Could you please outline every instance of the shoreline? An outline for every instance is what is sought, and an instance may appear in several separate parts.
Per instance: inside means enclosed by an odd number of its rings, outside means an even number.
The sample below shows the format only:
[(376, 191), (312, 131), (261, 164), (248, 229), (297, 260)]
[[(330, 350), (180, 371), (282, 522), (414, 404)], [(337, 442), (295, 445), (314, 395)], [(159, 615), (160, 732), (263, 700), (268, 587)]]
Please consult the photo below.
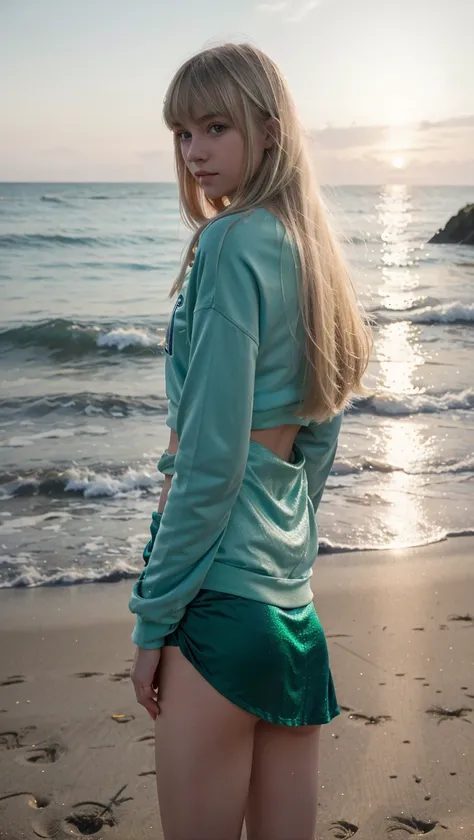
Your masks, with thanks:
[[(382, 548), (348, 548), (332, 551), (320, 550), (313, 568), (312, 583), (318, 581), (318, 575), (323, 582), (334, 566), (346, 568), (382, 566), (389, 569), (394, 558), (403, 563), (409, 563), (411, 559), (417, 560), (426, 553), (430, 554), (434, 565), (444, 556), (449, 546), (449, 553), (462, 562), (471, 551), (474, 557), (474, 534), (469, 528), (462, 532), (456, 532), (426, 543), (406, 547)], [(111, 611), (106, 615), (111, 618), (116, 618), (116, 609), (117, 597), (106, 593), (115, 593), (115, 588), (131, 589), (140, 572), (117, 580), (91, 580), (76, 582), (41, 584), (34, 586), (17, 586), (0, 588), (0, 631), (2, 630), (3, 618), (8, 612), (11, 606), (11, 598), (16, 597), (14, 593), (24, 593), (17, 596), (26, 598), (31, 606), (34, 592), (52, 593), (58, 592), (58, 595), (44, 595), (45, 598), (51, 598), (53, 604), (62, 597), (69, 598), (68, 605), (74, 609), (75, 597), (63, 595), (69, 590), (81, 592), (93, 588), (95, 594), (100, 590), (100, 603), (105, 598), (105, 607)], [(96, 607), (98, 594), (91, 595), (92, 603)], [(143, 547), (144, 537), (139, 544), (140, 553)], [(319, 589), (313, 587), (313, 593), (316, 597)], [(370, 575), (367, 582), (370, 586)]]
[[(380, 840), (384, 836), (402, 840), (413, 831), (435, 837), (474, 838), (474, 538), (459, 537), (416, 548), (318, 555), (312, 580), (316, 608), (324, 627), (341, 714), (323, 729), (320, 750), (318, 840), (352, 836), (357, 826), (357, 840)], [(126, 606), (133, 583), (131, 579), (115, 583), (0, 590), (0, 778), (0, 839), (17, 840), (19, 836), (61, 837), (84, 835), (86, 824), (97, 828), (93, 836), (118, 840), (162, 838), (154, 781), (152, 740), (153, 724), (136, 702), (128, 673), (135, 649), (130, 638), (134, 619)]]

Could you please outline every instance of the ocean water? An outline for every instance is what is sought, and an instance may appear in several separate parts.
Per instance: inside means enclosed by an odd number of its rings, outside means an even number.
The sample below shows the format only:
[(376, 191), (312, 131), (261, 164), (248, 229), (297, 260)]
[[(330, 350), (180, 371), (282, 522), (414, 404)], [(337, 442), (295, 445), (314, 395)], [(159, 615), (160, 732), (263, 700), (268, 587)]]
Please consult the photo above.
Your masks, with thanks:
[[(135, 576), (142, 568), (141, 554), (161, 484), (155, 463), (168, 442), (162, 340), (172, 304), (168, 294), (188, 234), (179, 219), (176, 187), (171, 184), (0, 184), (0, 588), (117, 580)], [(393, 548), (429, 543), (453, 534), (474, 533), (474, 384), (471, 366), (474, 348), (474, 248), (427, 244), (429, 237), (472, 197), (472, 188), (416, 188), (392, 185), (326, 189), (325, 194), (343, 234), (357, 289), (374, 320), (375, 349), (366, 380), (372, 395), (356, 401), (346, 415), (336, 460), (318, 515), (322, 552)]]

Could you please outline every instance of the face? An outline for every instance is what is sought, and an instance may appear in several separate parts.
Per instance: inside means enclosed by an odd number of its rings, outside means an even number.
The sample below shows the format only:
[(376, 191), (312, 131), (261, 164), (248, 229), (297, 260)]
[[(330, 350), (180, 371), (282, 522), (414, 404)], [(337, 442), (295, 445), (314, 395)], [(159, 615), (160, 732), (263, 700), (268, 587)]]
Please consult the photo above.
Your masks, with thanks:
[[(203, 115), (194, 121), (189, 120), (185, 126), (175, 126), (173, 130), (178, 137), (184, 164), (196, 179), (208, 198), (215, 199), (225, 197), (232, 199), (239, 185), (244, 168), (244, 138), (230, 123), (228, 119), (218, 115)], [(266, 136), (261, 136), (261, 148), (257, 147), (257, 165), (260, 165), (266, 145)]]

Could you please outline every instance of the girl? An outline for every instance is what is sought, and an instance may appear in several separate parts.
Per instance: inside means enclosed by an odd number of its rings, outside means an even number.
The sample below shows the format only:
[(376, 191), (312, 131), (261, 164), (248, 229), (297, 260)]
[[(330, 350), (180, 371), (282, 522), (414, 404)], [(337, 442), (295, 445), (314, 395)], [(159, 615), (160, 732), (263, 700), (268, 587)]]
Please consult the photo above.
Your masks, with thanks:
[(361, 381), (371, 351), (371, 337), (313, 178), (303, 136), (285, 80), (271, 59), (251, 45), (225, 44), (194, 55), (175, 74), (164, 100), (164, 119), (173, 133), (182, 214), (195, 231), (171, 294), (178, 293), (166, 336), (166, 381), (170, 443), (157, 465), (166, 478), (151, 528), (152, 538), (144, 553), (146, 566), (133, 588), (129, 606), (137, 618), (132, 638), (137, 647), (132, 673), (137, 699), (155, 720), (156, 778), (165, 840), (238, 840), (245, 819), (248, 840), (312, 840), (315, 831), (320, 727), (339, 714), (324, 632), (314, 607), (310, 579), (317, 552), (316, 511), (334, 458), (343, 410), (352, 392), (365, 393)]

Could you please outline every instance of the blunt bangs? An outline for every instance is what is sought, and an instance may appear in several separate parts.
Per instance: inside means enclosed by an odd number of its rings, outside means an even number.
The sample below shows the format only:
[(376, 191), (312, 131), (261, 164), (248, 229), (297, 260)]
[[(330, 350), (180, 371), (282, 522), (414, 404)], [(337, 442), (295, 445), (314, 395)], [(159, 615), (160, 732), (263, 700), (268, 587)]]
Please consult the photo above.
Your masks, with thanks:
[(163, 112), (164, 121), (169, 129), (173, 129), (177, 125), (185, 126), (190, 119), (195, 122), (204, 114), (223, 116), (235, 126), (237, 114), (235, 110), (241, 111), (241, 96), (238, 92), (235, 84), (217, 57), (211, 55), (205, 56), (200, 54), (185, 65), (172, 81), (165, 97)]

